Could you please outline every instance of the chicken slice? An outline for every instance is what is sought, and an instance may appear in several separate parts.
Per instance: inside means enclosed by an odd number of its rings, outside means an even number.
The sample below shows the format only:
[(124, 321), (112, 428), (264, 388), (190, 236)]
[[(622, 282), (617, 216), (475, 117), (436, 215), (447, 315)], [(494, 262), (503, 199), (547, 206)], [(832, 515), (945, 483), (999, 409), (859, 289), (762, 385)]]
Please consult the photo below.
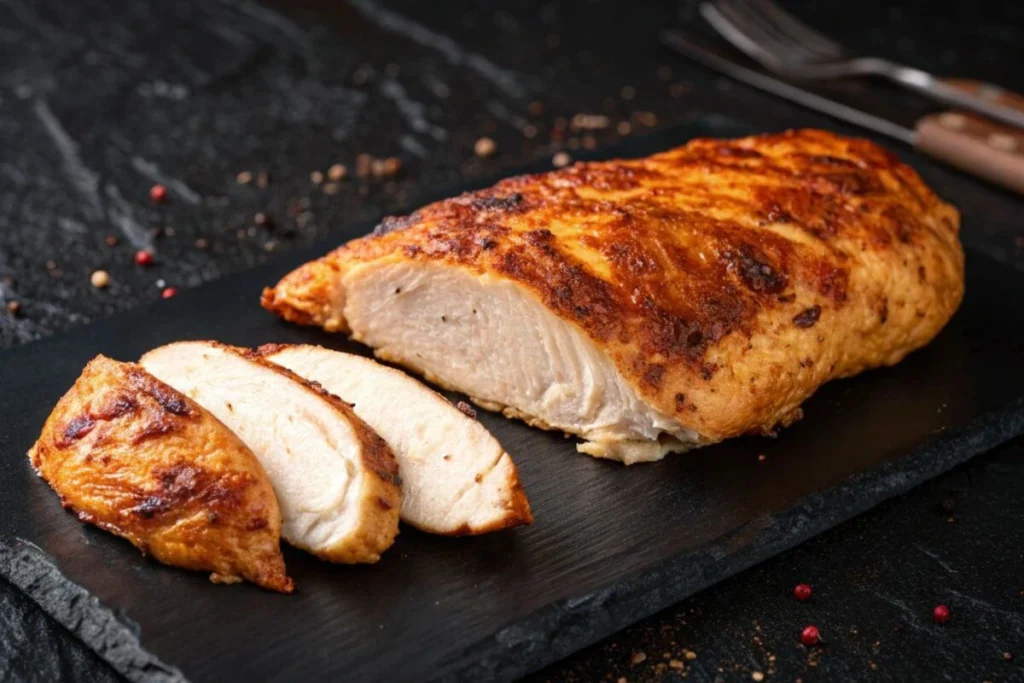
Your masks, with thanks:
[(172, 343), (149, 352), (139, 361), (149, 372), (197, 401), (234, 431), (262, 463), (277, 494), (283, 518), (282, 535), (289, 543), (330, 561), (348, 563), (375, 562), (396, 537), (402, 498), (395, 458), (383, 440), (351, 411), (350, 407), (313, 384), (249, 351), (211, 341)]
[(259, 349), (262, 356), (324, 387), (327, 391), (353, 404), (352, 409), (386, 440), (397, 458), (403, 481), (402, 520), (429, 533), (452, 535), (479, 534), (533, 522), (530, 508), (511, 457), (481, 423), (432, 390), (402, 372), (362, 357), (309, 345), (272, 345)]
[(280, 549), (281, 518), (277, 500), (262, 466), (239, 438), (207, 411), (137, 366), (98, 356), (88, 364), (77, 381), (53, 409), (28, 457), (36, 471), (58, 494), (64, 507), (73, 510), (79, 518), (122, 537), (163, 563), (211, 573), (211, 581), (228, 583), (245, 579), (270, 590), (289, 593), (293, 590)]

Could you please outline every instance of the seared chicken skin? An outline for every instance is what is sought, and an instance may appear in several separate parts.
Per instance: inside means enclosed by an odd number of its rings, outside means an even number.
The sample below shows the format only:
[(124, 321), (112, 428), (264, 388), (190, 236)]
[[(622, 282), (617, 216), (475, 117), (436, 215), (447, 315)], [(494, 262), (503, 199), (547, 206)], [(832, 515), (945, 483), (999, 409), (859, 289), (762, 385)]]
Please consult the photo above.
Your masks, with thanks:
[(76, 383), (58, 403), (28, 455), (34, 468), (58, 493), (64, 506), (76, 513), (78, 517), (126, 539), (162, 563), (211, 572), (211, 581), (232, 582), (243, 578), (268, 589), (288, 593), (293, 590), (280, 550), (281, 517), (275, 496), (264, 471), (249, 449), (226, 427), (193, 402), (136, 366), (99, 356), (88, 364)]
[(424, 531), (447, 535), (480, 534), (533, 522), (532, 514), (511, 456), (475, 417), (470, 407), (452, 405), (447, 399), (402, 372), (369, 359), (316, 346), (271, 344), (259, 348), (260, 355), (323, 387), (327, 391), (352, 404), (352, 410), (370, 425), (390, 446), (398, 462), (402, 478), (403, 496), (401, 519)]
[(282, 535), (289, 543), (330, 561), (345, 563), (373, 563), (397, 536), (402, 497), (397, 463), (388, 445), (341, 400), (284, 368), (263, 359), (255, 352), (214, 342), (194, 341), (164, 345), (145, 354), (139, 363), (157, 377), (192, 398), (232, 429), (262, 463), (277, 495), (282, 512)]
[(897, 361), (930, 341), (954, 314), (963, 295), (963, 259), (957, 211), (934, 195), (915, 172), (876, 144), (813, 129), (732, 140), (700, 140), (644, 159), (586, 163), (550, 173), (507, 179), (490, 188), (433, 204), (403, 218), (387, 218), (374, 232), (292, 272), (262, 295), (263, 306), (288, 320), (346, 333), (374, 348), (378, 356), (414, 369), (440, 385), (465, 392), (481, 406), (583, 437), (582, 452), (634, 462), (748, 433), (769, 434), (799, 418), (801, 403), (826, 381)]

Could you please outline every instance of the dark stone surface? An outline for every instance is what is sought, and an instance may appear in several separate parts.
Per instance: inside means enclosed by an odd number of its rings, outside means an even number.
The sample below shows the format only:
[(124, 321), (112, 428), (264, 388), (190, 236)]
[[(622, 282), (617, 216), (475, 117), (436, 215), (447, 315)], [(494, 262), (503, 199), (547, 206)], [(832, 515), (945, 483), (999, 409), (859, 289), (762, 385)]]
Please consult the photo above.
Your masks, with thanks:
[[(288, 15), (254, 2), (183, 3), (24, 0), (0, 5), (0, 281), (0, 301), (21, 303), (18, 316), (0, 313), (0, 344), (18, 344), (159, 298), (158, 280), (184, 288), (260, 262), (272, 251), (310, 243), (357, 215), (382, 213), (414, 200), (425, 188), (452, 185), (550, 155), (568, 142), (551, 140), (556, 120), (582, 112), (608, 113), (614, 126), (594, 134), (599, 144), (616, 138), (615, 122), (631, 120), (635, 131), (718, 112), (765, 129), (812, 125), (855, 131), (731, 83), (658, 49), (653, 36), (665, 25), (697, 25), (695, 3), (514, 2), (501, 9), (475, 3), (352, 2), (281, 2)], [(747, 572), (548, 672), (541, 679), (674, 680), (677, 670), (656, 671), (653, 660), (686, 647), (698, 652), (690, 678), (745, 680), (756, 667), (768, 671), (767, 651), (775, 653), (779, 678), (1020, 680), (1020, 665), (1001, 656), (1021, 649), (1022, 510), (1012, 497), (1024, 482), (1019, 445), (988, 456), (758, 569)], [(851, 47), (943, 72), (988, 79), (1023, 91), (1024, 4), (1005, 2), (830, 5), (807, 2), (786, 4)], [(964, 211), (964, 240), (1003, 261), (1021, 263), (1020, 201), (939, 166), (917, 163), (927, 181)], [(404, 173), (395, 180), (344, 181), (335, 195), (311, 186), (309, 172), (340, 161), (352, 169), (360, 152), (402, 157)], [(879, 88), (847, 85), (842, 96), (909, 122), (929, 107), (914, 98)], [(3, 583), (4, 615), (24, 614), (25, 633), (61, 634)], [(795, 636), (808, 613), (829, 642), (812, 667)], [(41, 636), (3, 641), (11, 668), (25, 666)], [(957, 522), (935, 525), (935, 497), (958, 490)], [(941, 630), (927, 621), (931, 605), (941, 599), (952, 605), (955, 621)], [(794, 603), (786, 594), (797, 579), (814, 583), (819, 593), (809, 605)], [(500, 153), (490, 161), (473, 158), (472, 145), (481, 134), (494, 138)], [(154, 208), (145, 196), (154, 180), (169, 185), (170, 202)], [(96, 267), (109, 269), (114, 284), (101, 292), (88, 286), (89, 275)], [(235, 182), (242, 170), (270, 173), (266, 189)], [(148, 270), (131, 264), (138, 247), (154, 248), (158, 265)], [(59, 675), (83, 674), (94, 660), (82, 655)], [(627, 651), (645, 650), (648, 662), (631, 668)], [(75, 642), (55, 637), (53, 650), (75, 652)], [(253, 224), (257, 210), (272, 216), (271, 226)], [(529, 102), (543, 102), (543, 113), (531, 115)], [(528, 124), (538, 127), (535, 139), (522, 135)], [(118, 236), (119, 246), (106, 247), (105, 236)]]

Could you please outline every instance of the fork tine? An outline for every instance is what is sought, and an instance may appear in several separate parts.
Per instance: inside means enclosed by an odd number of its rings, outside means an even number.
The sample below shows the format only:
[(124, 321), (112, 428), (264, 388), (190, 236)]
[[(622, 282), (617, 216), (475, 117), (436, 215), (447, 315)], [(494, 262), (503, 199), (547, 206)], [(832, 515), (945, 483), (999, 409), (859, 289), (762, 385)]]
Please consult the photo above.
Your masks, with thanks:
[(802, 61), (812, 61), (816, 59), (817, 54), (800, 41), (786, 32), (781, 30), (762, 9), (762, 3), (757, 0), (718, 0), (720, 4), (728, 3), (733, 11), (732, 16), (733, 22), (749, 32), (753, 32), (755, 26), (758, 34), (770, 39), (773, 45), (772, 50), (776, 53), (779, 60), (787, 62)]
[(823, 59), (835, 59), (841, 57), (843, 53), (843, 49), (839, 44), (803, 23), (772, 0), (757, 0), (754, 5), (783, 32), (799, 43), (806, 46), (812, 51), (818, 54)]
[(705, 2), (700, 7), (700, 11), (709, 24), (732, 44), (755, 60), (778, 64), (793, 60), (792, 47), (786, 44), (780, 44), (777, 38), (767, 31), (760, 22), (751, 21), (742, 8), (737, 8), (734, 3), (728, 0), (716, 0), (712, 2)]

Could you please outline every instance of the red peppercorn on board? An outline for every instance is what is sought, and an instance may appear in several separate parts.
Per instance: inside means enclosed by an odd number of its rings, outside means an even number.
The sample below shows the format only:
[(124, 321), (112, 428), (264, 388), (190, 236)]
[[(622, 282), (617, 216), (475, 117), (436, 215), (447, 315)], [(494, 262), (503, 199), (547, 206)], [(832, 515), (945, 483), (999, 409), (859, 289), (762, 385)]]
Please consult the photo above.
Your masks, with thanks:
[[(437, 538), (404, 527), (394, 547), (374, 566), (337, 566), (286, 548), (287, 567), (297, 586), (293, 596), (275, 595), (247, 585), (215, 586), (204, 577), (146, 560), (128, 543), (76, 520), (33, 473), (25, 455), (52, 406), (96, 353), (131, 361), (155, 346), (183, 339), (214, 339), (248, 347), (276, 341), (314, 343), (365, 354), (367, 350), (340, 337), (281, 323), (258, 307), (259, 289), (333, 245), (321, 244), (195, 290), (184, 290), (149, 307), (0, 354), (0, 576), (22, 589), (129, 679), (213, 681), (232, 679), (323, 680), (509, 680), (543, 666), (894, 496), (1024, 431), (1024, 310), (1011, 303), (1024, 288), (1024, 275), (968, 250), (966, 297), (957, 315), (933, 343), (891, 368), (828, 384), (804, 405), (805, 418), (776, 438), (743, 438), (642, 466), (627, 467), (576, 453), (574, 441), (481, 411), (478, 416), (514, 457), (536, 518), (533, 526), (476, 538)], [(603, 155), (639, 156), (680, 144), (693, 135), (744, 134), (696, 125), (634, 140)], [(345, 225), (332, 244), (372, 230), (372, 224)], [(829, 636), (826, 624), (817, 623), (823, 643)]]

